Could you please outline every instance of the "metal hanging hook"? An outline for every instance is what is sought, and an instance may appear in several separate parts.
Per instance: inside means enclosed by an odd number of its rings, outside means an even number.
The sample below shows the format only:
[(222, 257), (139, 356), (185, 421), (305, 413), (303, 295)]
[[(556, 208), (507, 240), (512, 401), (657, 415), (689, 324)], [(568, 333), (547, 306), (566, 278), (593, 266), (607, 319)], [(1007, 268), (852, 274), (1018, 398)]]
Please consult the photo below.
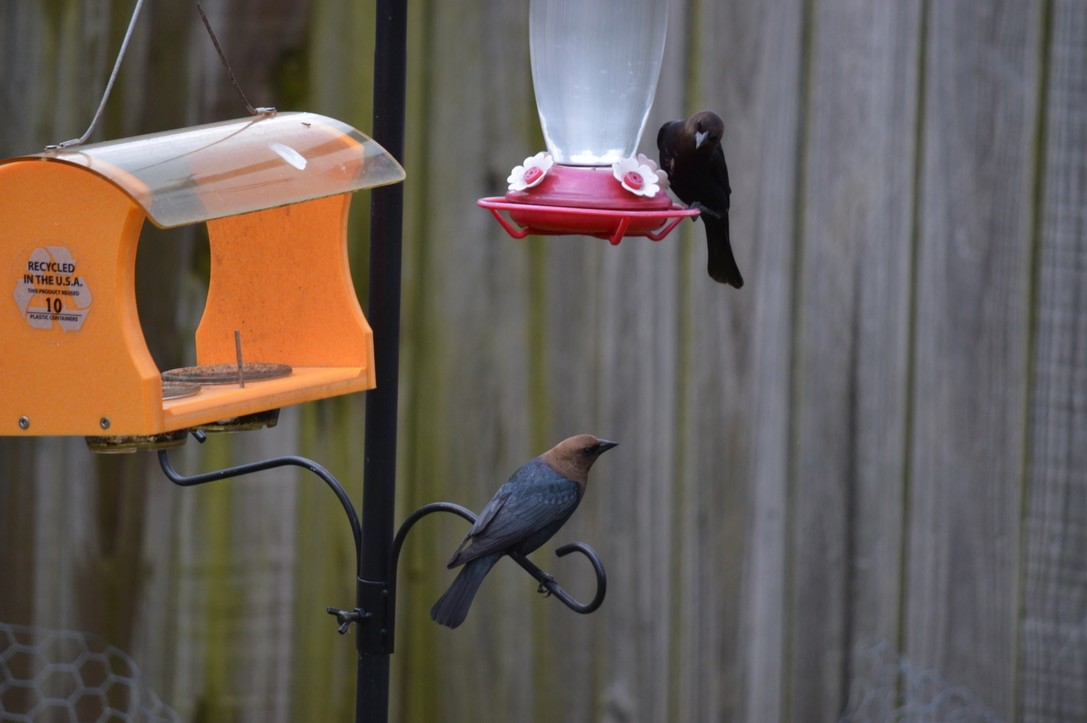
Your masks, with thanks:
[(563, 557), (577, 551), (589, 560), (594, 569), (597, 585), (596, 593), (590, 603), (581, 603), (558, 585), (553, 576), (543, 571), (523, 555), (516, 553), (509, 555), (520, 565), (541, 583), (539, 590), (549, 596), (554, 596), (570, 609), (581, 614), (590, 614), (600, 607), (606, 594), (607, 582), (602, 562), (594, 549), (584, 542), (573, 542), (556, 549), (557, 557)]

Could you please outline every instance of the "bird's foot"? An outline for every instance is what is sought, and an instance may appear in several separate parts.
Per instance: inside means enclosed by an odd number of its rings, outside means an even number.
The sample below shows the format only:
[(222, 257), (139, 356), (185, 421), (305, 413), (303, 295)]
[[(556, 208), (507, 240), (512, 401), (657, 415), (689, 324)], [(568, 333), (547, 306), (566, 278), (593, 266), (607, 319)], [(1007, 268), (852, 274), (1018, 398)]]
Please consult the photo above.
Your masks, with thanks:
[(554, 585), (555, 581), (555, 577), (547, 573), (542, 573), (546, 578), (546, 582), (541, 582), (538, 587), (537, 592), (545, 597), (549, 597), (553, 594), (553, 590), (549, 587), (549, 583)]
[[(710, 217), (719, 220), (722, 218), (721, 214), (708, 208), (699, 202), (694, 202), (688, 207), (699, 210), (701, 215)], [(696, 221), (698, 217), (691, 217), (692, 222)]]

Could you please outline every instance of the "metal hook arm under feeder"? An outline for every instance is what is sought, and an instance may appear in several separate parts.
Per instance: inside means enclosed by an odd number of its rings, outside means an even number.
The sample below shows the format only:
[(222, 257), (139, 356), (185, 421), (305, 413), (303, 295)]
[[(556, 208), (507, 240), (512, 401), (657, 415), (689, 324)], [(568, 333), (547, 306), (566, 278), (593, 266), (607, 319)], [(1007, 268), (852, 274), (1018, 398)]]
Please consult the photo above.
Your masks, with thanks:
[[(300, 456), (285, 456), (236, 466), (189, 476), (178, 473), (169, 461), (167, 450), (158, 450), (159, 464), (170, 481), (176, 485), (185, 487), (194, 486), (224, 479), (241, 476), (285, 466), (295, 466), (308, 470), (316, 475), (335, 493), (348, 517), (351, 527), (356, 555), (356, 575), (360, 567), (360, 555), (362, 536), (359, 517), (350, 498), (342, 486), (334, 476), (318, 463)], [(194, 434), (199, 442), (203, 442), (202, 435)]]

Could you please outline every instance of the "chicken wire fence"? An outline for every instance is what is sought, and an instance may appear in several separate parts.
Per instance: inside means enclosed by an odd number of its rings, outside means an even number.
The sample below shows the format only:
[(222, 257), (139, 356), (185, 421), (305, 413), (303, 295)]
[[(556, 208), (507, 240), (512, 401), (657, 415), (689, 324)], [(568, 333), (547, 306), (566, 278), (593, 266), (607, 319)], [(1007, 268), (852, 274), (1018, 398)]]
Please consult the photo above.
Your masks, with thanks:
[(839, 723), (1002, 723), (1002, 719), (985, 706), (981, 700), (968, 689), (951, 684), (934, 671), (915, 666), (885, 641), (858, 646), (854, 651), (851, 660), (853, 673), (848, 702)]
[(87, 721), (180, 721), (178, 714), (160, 700), (147, 683), (136, 664), (127, 654), (96, 636), (82, 632), (22, 626), (0, 622), (0, 721), (36, 722)]
[[(0, 622), (0, 721), (34, 722), (87, 721), (180, 721), (179, 715), (157, 697), (130, 656), (97, 636), (83, 632), (22, 626)], [(970, 690), (951, 684), (936, 672), (913, 665), (885, 641), (858, 646), (852, 656), (852, 680), (848, 702), (839, 723), (1002, 723), (1002, 719), (991, 711)]]

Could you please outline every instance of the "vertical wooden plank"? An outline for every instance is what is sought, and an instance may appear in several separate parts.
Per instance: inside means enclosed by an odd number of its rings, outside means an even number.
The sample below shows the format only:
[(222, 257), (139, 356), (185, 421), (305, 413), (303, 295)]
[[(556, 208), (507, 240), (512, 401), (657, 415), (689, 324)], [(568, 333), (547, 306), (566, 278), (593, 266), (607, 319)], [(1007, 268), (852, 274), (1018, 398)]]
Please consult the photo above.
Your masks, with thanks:
[[(664, 243), (674, 258), (676, 347), (673, 402), (672, 510), (670, 614), (674, 617), (665, 651), (672, 662), (666, 715), (684, 720), (776, 719), (780, 715), (784, 659), (784, 522), (786, 499), (793, 229), (800, 93), (800, 3), (692, 3), (680, 11), (686, 22), (668, 41), (679, 46), (679, 68), (667, 68), (671, 86), (661, 86), (650, 126), (651, 135), (661, 123), (705, 107), (717, 110), (726, 122), (725, 146), (733, 185), (732, 240), (748, 283), (740, 292), (717, 284), (706, 277), (704, 228), (699, 224), (685, 224)], [(655, 155), (652, 136), (642, 145)]]
[(55, 143), (81, 134), (89, 122), (113, 61), (108, 55), (110, 13), (99, 7), (91, 7), (73, 0), (63, 0), (55, 3), (6, 4), (0, 11), (0, 31), (3, 35), (3, 50), (0, 54), (0, 66), (4, 109), (18, 109), (0, 131), (0, 149), (6, 150), (5, 156), (40, 151), (47, 143)]
[[(446, 490), (452, 474), (441, 467), (445, 460), (433, 452), (444, 444), (445, 428), (434, 422), (445, 402), (434, 395), (444, 373), (439, 354), (434, 354), (439, 330), (427, 300), (430, 239), (426, 231), (432, 218), (427, 208), (429, 159), (435, 139), (430, 122), (430, 95), (428, 61), (436, 19), (428, 1), (409, 3), (406, 159), (402, 320), (404, 332), (401, 341), (401, 458), (398, 468), (399, 519), (424, 503), (455, 497)], [(448, 706), (437, 675), (449, 659), (432, 654), (436, 630), (427, 626), (429, 608), (441, 592), (436, 565), (448, 559), (440, 544), (466, 529), (436, 516), (416, 527), (403, 551), (399, 570), (396, 654), (393, 658), (391, 702), (395, 717), (405, 720), (412, 718), (440, 720), (440, 711)], [(418, 696), (416, 690), (429, 690), (432, 695)]]
[(908, 578), (906, 596), (906, 650), (912, 662), (935, 670), (952, 684), (967, 688), (999, 715), (1013, 719), (1019, 577), (1018, 552), (1028, 341), (1032, 175), (1037, 91), (1040, 2), (931, 3), (925, 52), (925, 87), (915, 328), (908, 524)]
[[(300, 588), (318, 583), (311, 571), (321, 570), (297, 559), (298, 539), (302, 531), (295, 512), (301, 486), (324, 487), (320, 481), (293, 468), (283, 468), (239, 481), (230, 488), (232, 498), (226, 550), (231, 559), (224, 587), (230, 590), (225, 615), (231, 628), (226, 696), (238, 702), (243, 720), (282, 720), (289, 717), (291, 693), (302, 696), (306, 693), (287, 685), (294, 668), (292, 604)], [(237, 462), (276, 457), (298, 442), (298, 408), (284, 409), (276, 429), (238, 436), (229, 441)], [(339, 548), (350, 539), (350, 529), (328, 489), (319, 489), (323, 494), (324, 520)], [(343, 562), (339, 575), (350, 580), (353, 569), (353, 556), (339, 554)], [(224, 610), (210, 605), (209, 615), (224, 615)], [(324, 605), (311, 610), (315, 619), (322, 614)]]
[(156, 455), (140, 455), (143, 468), (139, 480), (129, 483), (146, 487), (146, 502), (141, 514), (145, 518), (142, 548), (137, 557), (145, 583), (142, 595), (133, 601), (138, 605), (138, 617), (133, 627), (131, 647), (126, 650), (140, 666), (151, 686), (165, 703), (178, 711), (185, 705), (181, 692), (191, 690), (186, 681), (193, 679), (192, 671), (182, 664), (191, 639), (181, 633), (179, 621), (185, 613), (179, 594), (179, 528), (181, 524), (183, 496), (177, 494), (174, 487), (163, 478)]
[[(667, 699), (651, 688), (661, 679), (657, 657), (642, 656), (637, 683), (627, 685), (626, 711), (647, 709), (680, 720), (775, 719), (780, 714), (784, 643), (784, 549), (778, 536), (784, 531), (788, 415), (793, 219), (799, 108), (799, 2), (754, 5), (737, 3), (693, 3), (672, 11), (683, 18), (668, 39), (678, 56), (668, 61), (643, 148), (655, 156), (654, 135), (661, 122), (687, 115), (699, 108), (715, 108), (726, 121), (725, 147), (733, 180), (733, 242), (748, 283), (741, 292), (717, 285), (705, 275), (704, 230), (700, 224), (685, 224), (662, 244), (669, 253), (646, 284), (651, 290), (673, 278), (674, 352), (669, 362), (677, 369), (657, 382), (676, 386), (663, 400), (672, 415), (670, 523), (654, 541), (671, 549), (665, 569), (669, 583), (669, 630), (649, 652), (669, 659)], [(637, 635), (637, 617), (608, 635)], [(628, 413), (660, 416), (653, 408), (638, 404)], [(653, 438), (638, 442), (652, 449), (670, 447)], [(622, 335), (608, 343), (624, 345)]]
[[(691, 360), (699, 386), (692, 387), (686, 428), (699, 445), (689, 473), (707, 495), (695, 502), (704, 530), (718, 529), (715, 545), (705, 550), (700, 575), (714, 580), (721, 556), (728, 561), (727, 575), (714, 582), (709, 603), (692, 598), (702, 620), (713, 620), (722, 602), (732, 620), (724, 621), (712, 646), (702, 646), (699, 696), (709, 697), (704, 719), (781, 720), (784, 714), (788, 666), (786, 602), (788, 497), (792, 391), (798, 186), (802, 118), (804, 3), (790, 0), (767, 3), (707, 4), (710, 21), (701, 24), (697, 49), (689, 60), (699, 73), (699, 88), (704, 97), (687, 108), (721, 106), (726, 126), (726, 141), (733, 191), (730, 218), (734, 248), (745, 274), (745, 287), (734, 295), (705, 279), (702, 228), (695, 235), (695, 253), (688, 258), (688, 275), (703, 282), (691, 285)], [(735, 364), (707, 405), (705, 386), (721, 375), (724, 358)], [(718, 485), (738, 490), (732, 499), (713, 498)], [(720, 27), (734, 28), (731, 43), (720, 43), (716, 35)], [(713, 323), (698, 318), (697, 314), (715, 314)]]
[[(291, 641), (281, 641), (289, 650), (290, 711), (287, 720), (350, 720), (354, 711), (357, 660), (353, 634), (339, 635), (333, 620), (322, 613), (328, 605), (351, 608), (356, 595), (353, 573), (356, 557), (343, 512), (323, 484), (301, 479), (297, 493), (295, 598)], [(303, 26), (272, 54), (268, 71), (278, 105), (287, 109), (307, 109), (341, 119), (366, 132), (371, 133), (374, 53), (374, 0), (310, 0), (288, 14)], [(364, 395), (360, 394), (302, 406), (298, 442), (301, 453), (322, 463), (338, 477), (360, 514), (363, 465)], [(353, 197), (348, 229), (348, 251), (356, 294), (365, 303), (368, 281), (369, 193), (362, 192)], [(409, 62), (409, 70), (419, 67), (414, 57)], [(398, 719), (394, 700), (390, 716)], [(382, 371), (377, 369), (377, 381), (381, 385)], [(242, 13), (237, 22), (245, 25)]]
[(0, 621), (12, 623), (27, 623), (33, 619), (32, 597), (24, 592), (33, 584), (35, 573), (33, 548), (25, 542), (32, 536), (35, 513), (35, 502), (33, 466), (35, 443), (27, 440), (0, 438), (0, 470), (4, 476), (0, 487), (0, 571), (7, 583), (7, 594), (0, 595)]
[(35, 574), (22, 590), (32, 600), (33, 618), (27, 622), (49, 628), (69, 626), (77, 627), (81, 593), (68, 583), (76, 576), (78, 570), (92, 562), (91, 546), (96, 542), (90, 529), (91, 517), (82, 513), (95, 505), (92, 462), (80, 439), (66, 438), (51, 438), (35, 442), (34, 476), (36, 480), (32, 536), (26, 541), (33, 551)]
[[(676, 474), (677, 457), (682, 453), (683, 429), (676, 416), (681, 406), (683, 327), (679, 322), (683, 280), (679, 272), (680, 249), (677, 233), (656, 244), (644, 238), (627, 238), (616, 248), (589, 238), (570, 238), (572, 244), (552, 245), (551, 312), (554, 316), (550, 355), (556, 367), (566, 370), (555, 385), (569, 399), (556, 421), (556, 431), (589, 421), (600, 433), (622, 444), (600, 463), (603, 483), (577, 537), (593, 544), (608, 565), (609, 593), (600, 620), (579, 623), (594, 635), (593, 690), (589, 691), (598, 720), (666, 719), (674, 714), (672, 685), (688, 666), (676, 653), (673, 640), (686, 594), (679, 577), (689, 558), (677, 543), (678, 510), (688, 484)], [(698, 11), (687, 2), (671, 3), (668, 34), (655, 103), (638, 148), (654, 159), (659, 114), (683, 108), (685, 26)], [(562, 360), (564, 344), (581, 352), (577, 357)]]
[(914, 201), (913, 197), (920, 35), (920, 2), (881, 4), (857, 2), (815, 3), (812, 24), (811, 77), (806, 117), (802, 245), (798, 258), (796, 445), (792, 549), (790, 718), (800, 721), (837, 721), (845, 708), (851, 674), (848, 668), (851, 650), (858, 640), (884, 640), (897, 647), (900, 583), (903, 478)]
[[(509, 239), (488, 214), (474, 205), (479, 197), (504, 193), (508, 170), (537, 149), (527, 129), (534, 118), (528, 60), (527, 5), (481, 0), (459, 4), (433, 3), (422, 6), (418, 20), (425, 24), (412, 80), (419, 103), (409, 110), (409, 184), (406, 190), (409, 237), (405, 260), (405, 314), (413, 321), (404, 341), (403, 367), (413, 380), (403, 407), (407, 456), (400, 482), (405, 492), (405, 512), (425, 503), (446, 498), (478, 511), (516, 466), (544, 450), (531, 443), (532, 399), (529, 356), (531, 306), (543, 302), (529, 297), (529, 243)], [(455, 574), (443, 566), (466, 528), (462, 520), (439, 515), (423, 522), (409, 541), (406, 585), (398, 621), (399, 649), (411, 658), (400, 664), (401, 715), (436, 720), (485, 719), (489, 714), (529, 720), (541, 700), (535, 680), (537, 656), (547, 657), (548, 640), (537, 640), (535, 616), (543, 603), (534, 598), (535, 584), (510, 562), (499, 563), (482, 587), (465, 624), (451, 632), (432, 623), (427, 610)], [(423, 700), (415, 694), (417, 682), (431, 682), (435, 697)]]
[(27, 152), (38, 142), (39, 136), (37, 125), (40, 119), (40, 105), (43, 94), (40, 79), (44, 53), (38, 52), (35, 44), (43, 45), (47, 36), (43, 28), (45, 11), (43, 4), (35, 3), (18, 7), (13, 3), (1, 3), (0, 8), (0, 75), (0, 107), (22, 111), (6, 113), (10, 116), (0, 129), (0, 152), (5, 158), (21, 152)]
[(1087, 720), (1087, 540), (1087, 344), (1087, 168), (1087, 26), (1087, 5), (1059, 0), (1053, 4), (1048, 23), (1050, 42), (1046, 49), (1048, 82), (1044, 97), (1045, 130), (1042, 163), (1038, 260), (1029, 420), (1024, 594), (1021, 633), (1020, 703), (1016, 718), (1026, 722)]
[[(600, 720), (667, 719), (671, 714), (668, 684), (685, 665), (674, 658), (670, 640), (685, 590), (675, 585), (676, 570), (684, 564), (683, 554), (675, 545), (676, 506), (683, 483), (675, 473), (676, 460), (682, 449), (682, 427), (675, 422), (681, 394), (679, 355), (684, 342), (678, 318), (683, 280), (679, 273), (677, 235), (656, 243), (644, 238), (627, 238), (618, 246), (587, 237), (570, 237), (550, 245), (550, 313), (554, 313), (549, 357), (562, 373), (551, 386), (564, 409), (556, 410), (555, 435), (591, 426), (591, 430), (620, 442), (620, 446), (600, 461), (600, 481), (593, 504), (568, 539), (585, 539), (602, 555), (608, 569), (608, 598), (598, 620), (578, 621), (578, 626), (594, 634), (594, 690), (585, 691), (595, 701), (595, 717)], [(658, 82), (659, 98), (682, 98), (682, 66), (666, 65)], [(655, 158), (655, 140), (658, 121), (649, 120), (638, 149)], [(667, 62), (681, 59), (685, 38), (669, 29)], [(569, 616), (556, 615), (553, 629), (557, 635)], [(563, 360), (569, 348), (576, 354)]]

